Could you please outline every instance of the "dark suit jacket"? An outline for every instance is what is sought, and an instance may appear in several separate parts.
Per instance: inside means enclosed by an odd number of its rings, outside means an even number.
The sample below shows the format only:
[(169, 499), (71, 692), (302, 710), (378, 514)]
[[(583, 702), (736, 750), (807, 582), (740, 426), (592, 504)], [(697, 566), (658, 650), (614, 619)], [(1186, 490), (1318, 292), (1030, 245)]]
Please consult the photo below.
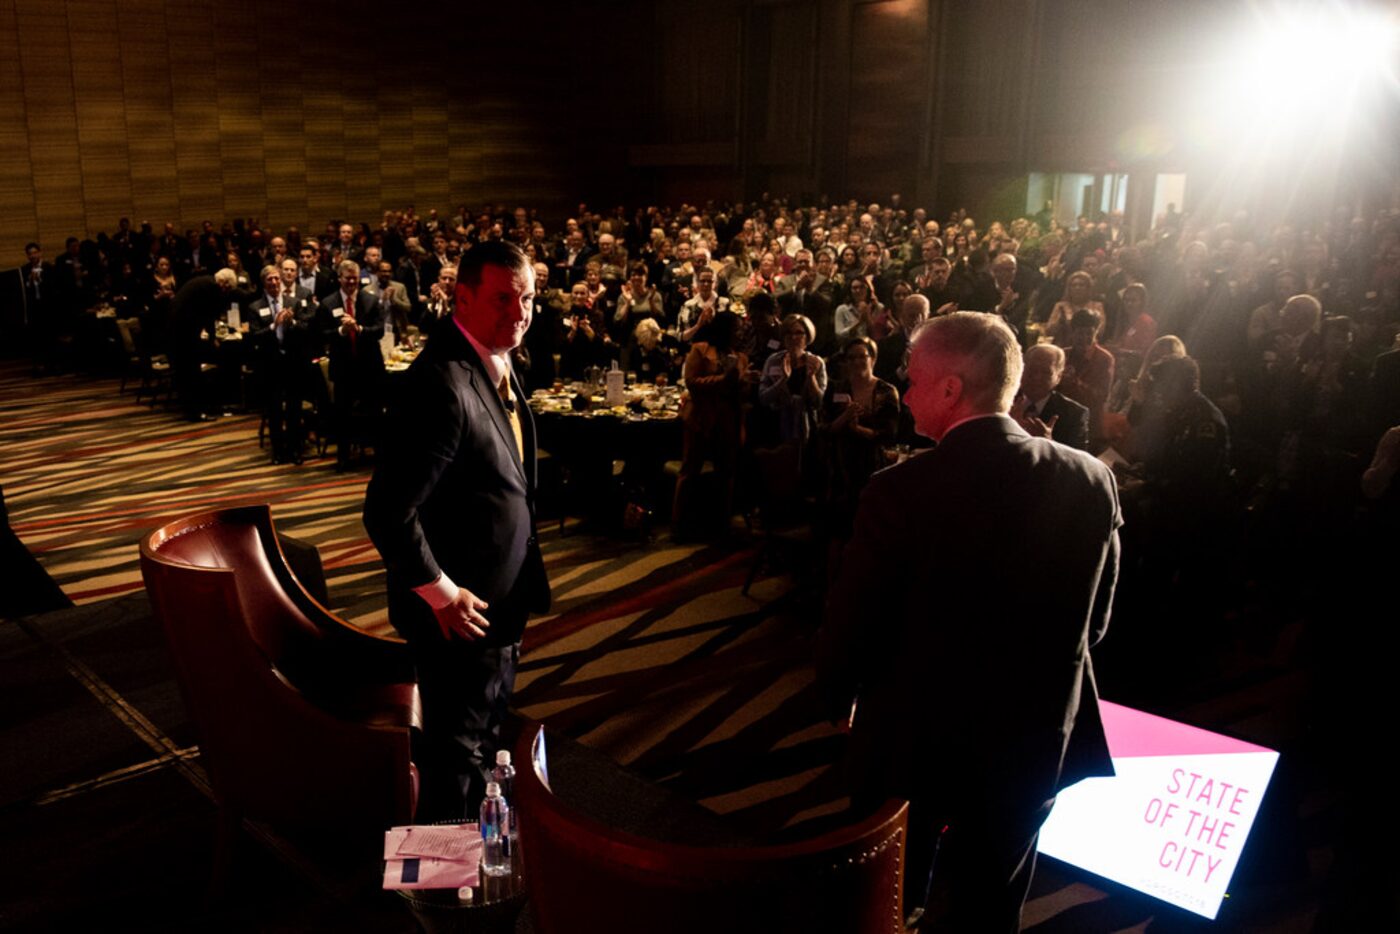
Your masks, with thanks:
[(1082, 450), (1087, 450), (1089, 442), (1089, 410), (1085, 407), (1061, 394), (1057, 391), (1052, 391), (1043, 408), (1036, 416), (1043, 421), (1049, 421), (1052, 417), (1059, 417), (1052, 431), (1053, 441)]
[(392, 623), (409, 639), (434, 641), (442, 639), (428, 606), (410, 589), (432, 582), (442, 572), (490, 605), (484, 614), (491, 623), (485, 644), (511, 644), (520, 638), (529, 611), (547, 611), (551, 597), (535, 532), (535, 431), (522, 388), (512, 376), (525, 446), (523, 467), (502, 401), (479, 356), (451, 318), (440, 321), (423, 351), (410, 368), (391, 422), (396, 435), (382, 450), (366, 495), (364, 523), (387, 568)]
[(856, 794), (869, 800), (902, 797), (925, 801), (936, 814), (988, 806), (1032, 810), (1067, 785), (1089, 775), (1113, 773), (1099, 715), (1089, 649), (1106, 630), (1117, 570), (1119, 511), (1115, 482), (1108, 468), (1089, 455), (1026, 434), (1010, 417), (995, 416), (964, 423), (948, 433), (936, 448), (875, 474), (861, 497), (854, 532), (830, 598), (818, 649), (818, 670), (839, 712), (859, 695), (851, 749)]
[(379, 343), (384, 333), (384, 319), (380, 313), (377, 294), (361, 289), (356, 292), (355, 318), (361, 329), (354, 339), (341, 333), (340, 326), (344, 312), (342, 293), (338, 290), (321, 302), (317, 310), (317, 324), (330, 356), (329, 377), (335, 383), (352, 380), (362, 375), (373, 375), (383, 371), (383, 358)]
[(249, 335), (257, 352), (265, 358), (280, 352), (299, 360), (308, 360), (319, 351), (319, 336), (313, 333), (316, 314), (316, 308), (313, 295), (297, 285), (294, 295), (293, 318), (289, 327), (284, 328), (283, 339), (279, 345), (274, 327), (274, 319), (265, 292), (260, 292), (256, 300), (249, 303), (245, 312), (245, 317), (249, 324)]

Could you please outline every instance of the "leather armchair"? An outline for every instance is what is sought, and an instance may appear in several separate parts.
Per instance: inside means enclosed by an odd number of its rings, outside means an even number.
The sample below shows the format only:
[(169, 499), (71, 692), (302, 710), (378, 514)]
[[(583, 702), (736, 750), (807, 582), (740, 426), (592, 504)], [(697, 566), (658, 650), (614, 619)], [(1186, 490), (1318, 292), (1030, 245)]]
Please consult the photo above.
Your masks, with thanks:
[(517, 748), (517, 761), (523, 764), (515, 778), (521, 853), (530, 898), (540, 934), (576, 934), (666, 931), (670, 934), (839, 931), (849, 934), (903, 934), (902, 878), (908, 803), (892, 800), (867, 819), (798, 843), (751, 847), (702, 847), (661, 842), (607, 827), (555, 795), (549, 788), (544, 728), (536, 726), (523, 733)]
[(182, 693), (199, 735), (201, 757), (222, 816), (218, 866), (224, 867), (232, 839), (244, 817), (362, 838), (413, 818), (418, 776), (410, 757), (410, 730), (421, 725), (418, 691), (403, 641), (375, 637), (340, 620), (309, 596), (291, 571), (278, 544), (268, 505), (207, 512), (179, 519), (149, 533), (141, 543), (142, 572), (155, 615), (164, 630)]

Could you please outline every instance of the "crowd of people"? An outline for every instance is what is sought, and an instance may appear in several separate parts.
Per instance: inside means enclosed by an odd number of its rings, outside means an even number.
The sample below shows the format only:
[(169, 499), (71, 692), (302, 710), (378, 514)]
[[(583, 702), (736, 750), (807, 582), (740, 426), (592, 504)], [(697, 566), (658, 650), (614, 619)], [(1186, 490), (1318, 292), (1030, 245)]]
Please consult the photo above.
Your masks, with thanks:
[(1394, 474), (1397, 442), (1376, 444), (1400, 419), (1396, 332), (1400, 322), (1400, 217), (1314, 218), (1307, 224), (1260, 229), (1246, 214), (1204, 225), (1172, 209), (1135, 241), (1117, 214), (1060, 225), (1048, 212), (984, 224), (960, 211), (941, 219), (894, 196), (885, 204), (802, 205), (766, 198), (757, 203), (593, 212), (585, 204), (556, 228), (527, 208), (385, 213), (377, 225), (332, 222), (313, 235), (292, 227), (278, 234), (249, 219), (184, 232), (121, 220), (115, 232), (84, 241), (71, 237), (53, 263), (32, 243), (22, 270), (37, 357), (52, 364), (61, 339), (95, 306), (110, 306), (126, 351), (136, 360), (168, 355), (186, 416), (207, 419), (237, 399), (261, 399), (277, 460), (301, 460), (305, 451), (303, 412), (337, 443), (337, 465), (373, 441), (374, 416), (383, 412), (385, 357), (418, 345), (436, 320), (452, 313), (457, 259), (478, 242), (503, 238), (521, 246), (535, 267), (535, 319), (515, 364), (527, 391), (581, 378), (615, 362), (642, 381), (684, 381), (685, 446), (672, 517), (683, 526), (694, 518), (693, 482), (707, 462), (718, 474), (725, 515), (750, 451), (792, 447), (802, 488), (840, 531), (869, 475), (907, 446), (922, 445), (902, 404), (909, 338), (924, 319), (963, 309), (997, 314), (1013, 328), (1026, 351), (1025, 378), (1012, 413), (1027, 431), (1110, 457), (1117, 466), (1132, 535), (1169, 558), (1172, 574), (1205, 555), (1179, 546), (1211, 531), (1243, 496), (1281, 498), (1320, 523), (1345, 519), (1369, 466), (1369, 491)]

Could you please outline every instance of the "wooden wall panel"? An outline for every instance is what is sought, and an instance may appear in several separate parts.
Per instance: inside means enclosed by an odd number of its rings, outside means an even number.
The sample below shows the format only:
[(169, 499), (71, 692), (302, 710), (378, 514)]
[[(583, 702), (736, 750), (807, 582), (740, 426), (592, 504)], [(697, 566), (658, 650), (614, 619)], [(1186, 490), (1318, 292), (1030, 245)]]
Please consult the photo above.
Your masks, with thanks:
[(149, 218), (154, 222), (174, 221), (181, 229), (195, 225), (196, 220), (182, 213), (175, 175), (177, 166), (168, 39), (164, 7), (139, 0), (121, 0), (117, 5), (117, 37), (121, 50), (121, 84), (124, 96), (125, 146), (128, 154), (131, 197), (130, 213), (137, 218)]
[(348, 216), (356, 223), (366, 221), (376, 225), (382, 210), (378, 99), (379, 76), (375, 70), (382, 54), (359, 27), (358, 16), (345, 16), (334, 30), (340, 39), (336, 52), (328, 63), (328, 76), (343, 88), (344, 140)]
[(182, 217), (186, 226), (197, 226), (204, 220), (211, 220), (217, 227), (226, 217), (220, 139), (218, 81), (211, 41), (214, 33), (212, 0), (166, 0), (166, 22), (175, 150), (174, 178)]
[[(87, 216), (86, 230), (94, 231), (114, 228), (118, 218), (131, 212), (132, 200), (120, 43), (112, 40), (118, 34), (116, 7), (105, 0), (72, 0), (65, 5), (72, 64), (72, 76), (85, 212)], [(139, 216), (132, 223), (141, 223)]]
[(267, 132), (262, 120), (260, 78), (256, 64), (259, 48), (257, 19), (241, 7), (220, 3), (214, 8), (216, 96), (217, 101), (220, 159), (226, 213), (235, 217), (265, 218), (267, 210), (265, 139)]
[(413, 141), (414, 95), (410, 84), (385, 73), (379, 82), (377, 103), (380, 180), (380, 204), (387, 208), (398, 209), (415, 202)]
[(305, 163), (303, 167), (307, 188), (308, 229), (319, 233), (329, 219), (345, 219), (348, 215), (346, 176), (345, 133), (343, 103), (345, 90), (332, 67), (342, 53), (335, 34), (329, 30), (305, 30), (299, 36), (304, 62), (302, 88)]
[[(264, 155), (267, 209), (265, 221), (280, 233), (291, 225), (305, 230), (310, 218), (308, 210), (308, 180), (303, 93), (305, 64), (303, 47), (299, 37), (293, 41), (268, 41), (265, 34), (260, 33), (256, 66), (259, 79), (261, 120), (264, 131)], [(260, 21), (276, 22), (280, 4), (272, 0), (262, 0)]]
[(79, 150), (72, 64), (66, 16), (45, 0), (16, 0), (16, 24), (20, 39), (19, 46), (37, 225), (37, 241), (50, 244), (49, 254), (56, 255), (67, 236), (83, 236), (88, 233), (84, 202), (82, 166)]
[(766, 98), (758, 135), (762, 161), (783, 164), (805, 164), (812, 161), (814, 141), (817, 16), (815, 3), (804, 2), (775, 6), (768, 11), (767, 34), (769, 53), (763, 81)]
[[(411, 143), (412, 147), (413, 201), (420, 215), (426, 217), (430, 208), (436, 208), (444, 220), (451, 216), (451, 211), (445, 211), (451, 201), (448, 176), (449, 144), (448, 110), (442, 98), (441, 86), (424, 81), (414, 84), (412, 103), (413, 110)], [(424, 249), (431, 249), (431, 243), (422, 243)]]
[(851, 163), (860, 169), (848, 182), (852, 196), (885, 199), (891, 191), (907, 188), (919, 159), (924, 100), (927, 92), (926, 69), (929, 21), (927, 0), (878, 0), (856, 4), (852, 7), (850, 112), (848, 153)]
[[(23, 80), (14, 0), (0, 0), (0, 239), (0, 266), (23, 263), (24, 259), (21, 251), (25, 242), (37, 238), (38, 233)], [(61, 251), (61, 241), (45, 244), (47, 256), (52, 259)]]

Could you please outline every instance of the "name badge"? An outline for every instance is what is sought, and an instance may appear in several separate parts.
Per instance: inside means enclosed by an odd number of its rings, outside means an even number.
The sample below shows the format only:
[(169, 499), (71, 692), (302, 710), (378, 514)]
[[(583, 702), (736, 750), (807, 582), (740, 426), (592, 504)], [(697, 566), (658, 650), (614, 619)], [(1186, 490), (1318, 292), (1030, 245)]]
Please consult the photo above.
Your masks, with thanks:
[(338, 318), (343, 317), (345, 313), (343, 308), (337, 307), (332, 309), (332, 313), (333, 317)]
[(271, 317), (271, 309), (268, 307), (264, 307), (259, 310), (260, 317)]
[(850, 394), (845, 393), (833, 393), (833, 402), (837, 404), (849, 404), (851, 400)]
[(776, 339), (770, 339), (767, 343), (767, 348), (774, 350), (780, 349), (782, 345), (780, 341)]

